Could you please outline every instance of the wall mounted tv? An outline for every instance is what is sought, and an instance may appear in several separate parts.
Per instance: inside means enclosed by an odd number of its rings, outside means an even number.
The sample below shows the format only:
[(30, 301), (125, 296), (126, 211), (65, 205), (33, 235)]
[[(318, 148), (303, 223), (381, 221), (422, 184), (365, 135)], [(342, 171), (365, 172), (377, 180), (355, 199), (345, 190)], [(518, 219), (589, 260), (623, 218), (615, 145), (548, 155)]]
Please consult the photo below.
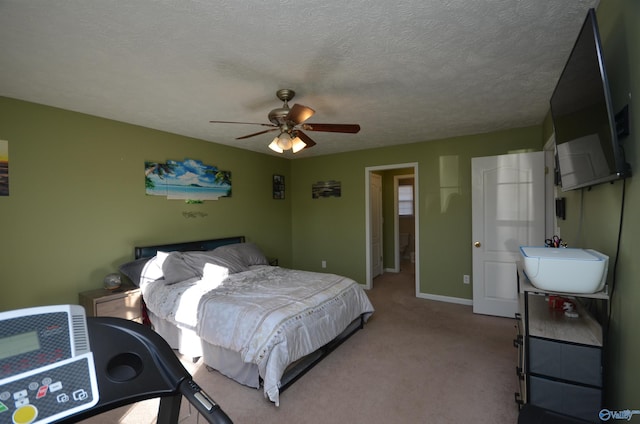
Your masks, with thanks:
[(555, 131), (556, 157), (560, 183), (563, 191), (587, 187), (631, 176), (630, 167), (626, 162), (616, 126), (616, 121), (612, 106), (595, 11), (590, 9), (570, 55), (550, 100), (551, 114)]

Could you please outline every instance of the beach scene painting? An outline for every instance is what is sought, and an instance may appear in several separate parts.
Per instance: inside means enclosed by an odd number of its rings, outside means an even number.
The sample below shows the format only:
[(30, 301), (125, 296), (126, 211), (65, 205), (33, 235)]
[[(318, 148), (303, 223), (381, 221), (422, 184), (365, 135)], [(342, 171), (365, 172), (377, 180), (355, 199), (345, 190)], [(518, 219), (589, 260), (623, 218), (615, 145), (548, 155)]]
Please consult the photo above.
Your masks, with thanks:
[(165, 163), (145, 161), (145, 189), (147, 195), (164, 196), (168, 199), (175, 199), (184, 200), (188, 203), (199, 203), (206, 200), (216, 200), (222, 197), (231, 197), (231, 172), (220, 170), (215, 166), (203, 164), (200, 160), (186, 159), (182, 161), (169, 160)]
[(0, 140), (0, 196), (9, 196), (9, 169), (8, 146), (8, 141), (4, 140)]
[(312, 198), (315, 199), (331, 197), (341, 197), (341, 181), (329, 180), (331, 181), (320, 181), (316, 183), (312, 184)]

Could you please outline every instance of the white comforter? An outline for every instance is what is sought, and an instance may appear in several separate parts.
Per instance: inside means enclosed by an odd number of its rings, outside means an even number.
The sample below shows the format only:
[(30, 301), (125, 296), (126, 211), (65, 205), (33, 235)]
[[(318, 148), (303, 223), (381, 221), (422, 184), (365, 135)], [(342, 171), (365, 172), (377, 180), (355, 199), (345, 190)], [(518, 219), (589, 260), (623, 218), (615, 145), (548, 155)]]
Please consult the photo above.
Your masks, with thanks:
[(142, 286), (144, 298), (148, 308), (159, 317), (180, 325), (195, 329), (199, 336), (211, 344), (239, 352), (244, 362), (256, 364), (264, 383), (264, 394), (278, 406), (280, 380), (287, 366), (293, 362), (325, 345), (339, 334), (356, 318), (362, 314), (367, 318), (374, 310), (362, 287), (352, 280), (338, 275), (301, 271), (269, 266), (254, 266), (251, 270), (228, 275), (214, 270), (201, 279), (193, 279), (173, 284), (164, 284), (161, 280)]

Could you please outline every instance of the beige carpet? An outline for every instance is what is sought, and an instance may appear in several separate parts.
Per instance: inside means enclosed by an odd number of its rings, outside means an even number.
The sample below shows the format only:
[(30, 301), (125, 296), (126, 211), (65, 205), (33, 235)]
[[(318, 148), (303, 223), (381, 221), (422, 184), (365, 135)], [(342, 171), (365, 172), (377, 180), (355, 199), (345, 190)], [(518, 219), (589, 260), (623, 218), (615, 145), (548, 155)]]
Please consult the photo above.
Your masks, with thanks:
[[(376, 310), (368, 324), (280, 396), (281, 405), (277, 407), (265, 400), (261, 391), (240, 385), (215, 372), (209, 372), (201, 361), (195, 364), (184, 362), (200, 386), (219, 404), (235, 423), (510, 423), (517, 422), (517, 410), (513, 395), (517, 388), (515, 371), (517, 352), (512, 343), (515, 333), (513, 320), (472, 314), (471, 307), (415, 298), (413, 276), (409, 270), (398, 274), (388, 273), (374, 280), (374, 287), (368, 294)], [(155, 423), (158, 400), (151, 400), (112, 411), (86, 421), (90, 423)], [(196, 412), (189, 414), (188, 404), (183, 401), (181, 423), (198, 423)]]

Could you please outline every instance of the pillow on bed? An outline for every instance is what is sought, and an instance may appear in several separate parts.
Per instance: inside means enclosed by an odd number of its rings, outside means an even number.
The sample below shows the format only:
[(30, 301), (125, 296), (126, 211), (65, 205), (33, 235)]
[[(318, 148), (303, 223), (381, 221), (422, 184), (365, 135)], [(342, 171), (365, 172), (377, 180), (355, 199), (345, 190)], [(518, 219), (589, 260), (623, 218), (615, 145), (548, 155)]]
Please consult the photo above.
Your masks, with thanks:
[(171, 252), (163, 263), (162, 268), (166, 283), (170, 284), (196, 277), (201, 278), (204, 274), (204, 269), (207, 264), (211, 264), (216, 265), (227, 270), (228, 274), (236, 273), (248, 270), (248, 267), (236, 258), (230, 255), (219, 255), (213, 251), (192, 251), (188, 252)]
[(152, 258), (143, 258), (122, 264), (119, 268), (120, 273), (126, 276), (131, 282), (137, 286), (139, 286), (143, 270), (145, 266)]
[(162, 279), (164, 276), (162, 267), (164, 262), (168, 256), (167, 252), (158, 251), (155, 257), (151, 258), (145, 265), (141, 273), (140, 281), (140, 285), (153, 282), (157, 280)]
[[(230, 255), (220, 254), (217, 250), (202, 252), (191, 252), (192, 254), (189, 259), (193, 259), (195, 263), (203, 269), (206, 263), (210, 263), (224, 267), (228, 269), (229, 274), (241, 272), (248, 270), (247, 266), (236, 258)], [(202, 261), (204, 262), (197, 262)]]
[(169, 254), (163, 263), (162, 268), (166, 283), (171, 284), (189, 279), (194, 277), (198, 277), (202, 276), (202, 272), (196, 267), (189, 263), (185, 259), (185, 252), (178, 252), (177, 251), (169, 253)]
[(125, 263), (119, 266), (119, 271), (129, 279), (134, 285), (139, 286), (143, 282), (147, 283), (153, 281), (163, 278), (162, 264), (168, 255), (166, 252), (157, 252), (157, 256), (137, 259), (133, 261)]
[(157, 252), (157, 256), (141, 258), (125, 263), (119, 266), (119, 271), (128, 278), (131, 282), (137, 286), (140, 286), (141, 282), (147, 282), (154, 281), (163, 277), (162, 268), (162, 264), (168, 254), (165, 252)]
[(232, 260), (237, 261), (247, 267), (254, 265), (266, 265), (270, 264), (259, 247), (253, 243), (238, 243), (236, 244), (224, 245), (213, 250), (213, 253), (224, 258), (232, 258)]

